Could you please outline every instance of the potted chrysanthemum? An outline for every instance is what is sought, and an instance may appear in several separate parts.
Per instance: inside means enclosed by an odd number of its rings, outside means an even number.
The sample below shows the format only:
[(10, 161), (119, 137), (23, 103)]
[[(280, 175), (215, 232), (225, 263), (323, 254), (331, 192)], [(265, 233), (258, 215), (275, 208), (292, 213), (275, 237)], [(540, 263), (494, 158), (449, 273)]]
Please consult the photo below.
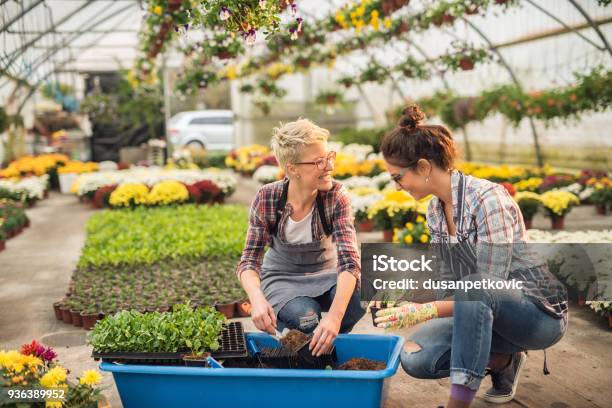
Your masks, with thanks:
[(550, 190), (540, 196), (541, 202), (552, 222), (552, 229), (563, 229), (565, 216), (569, 213), (574, 206), (580, 203), (579, 198), (575, 195), (569, 192), (557, 190)]
[(523, 216), (525, 227), (527, 229), (531, 229), (532, 227), (533, 218), (537, 212), (541, 204), (540, 196), (536, 193), (531, 192), (527, 191), (520, 191), (515, 194), (514, 198), (518, 205), (520, 209)]

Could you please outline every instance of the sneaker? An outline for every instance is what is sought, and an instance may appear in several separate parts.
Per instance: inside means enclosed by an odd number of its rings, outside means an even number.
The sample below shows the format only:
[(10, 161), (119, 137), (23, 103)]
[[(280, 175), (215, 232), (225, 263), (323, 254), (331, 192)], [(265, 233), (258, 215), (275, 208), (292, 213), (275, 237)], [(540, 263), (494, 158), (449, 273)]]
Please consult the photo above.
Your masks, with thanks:
[(511, 401), (515, 395), (521, 370), (524, 365), (527, 358), (526, 354), (523, 352), (513, 353), (511, 363), (505, 368), (496, 372), (490, 371), (493, 385), (484, 395), (484, 400), (491, 403), (495, 403), (499, 404)]

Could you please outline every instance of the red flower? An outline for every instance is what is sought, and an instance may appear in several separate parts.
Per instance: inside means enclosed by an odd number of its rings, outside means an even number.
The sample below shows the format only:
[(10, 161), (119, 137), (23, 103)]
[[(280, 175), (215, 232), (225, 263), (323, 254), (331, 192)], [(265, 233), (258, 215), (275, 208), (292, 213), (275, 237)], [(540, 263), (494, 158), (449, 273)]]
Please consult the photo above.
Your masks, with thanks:
[(95, 192), (93, 200), (93, 204), (94, 208), (103, 208), (109, 206), (109, 199), (111, 194), (117, 187), (117, 185), (111, 185), (109, 186), (104, 186), (100, 188)]
[(25, 355), (30, 355), (38, 357), (47, 362), (52, 362), (57, 356), (51, 347), (46, 348), (40, 343), (34, 340), (29, 344), (25, 344), (21, 346), (20, 352)]
[(498, 184), (500, 184), (504, 187), (511, 196), (514, 196), (516, 192), (515, 188), (514, 187), (511, 183), (507, 182), (502, 182)]

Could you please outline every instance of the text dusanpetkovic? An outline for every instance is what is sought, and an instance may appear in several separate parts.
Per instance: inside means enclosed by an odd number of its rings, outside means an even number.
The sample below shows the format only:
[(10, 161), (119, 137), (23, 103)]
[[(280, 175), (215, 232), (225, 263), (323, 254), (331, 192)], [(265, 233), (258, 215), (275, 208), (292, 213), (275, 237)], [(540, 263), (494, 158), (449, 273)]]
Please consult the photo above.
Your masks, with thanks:
[(484, 278), (477, 280), (442, 280), (428, 279), (423, 281), (421, 286), (419, 280), (414, 279), (387, 280), (378, 278), (373, 280), (374, 289), (379, 290), (413, 290), (422, 288), (428, 290), (462, 290), (466, 292), (473, 289), (478, 290), (484, 289), (487, 290), (523, 290), (523, 281), (515, 280), (496, 280)]

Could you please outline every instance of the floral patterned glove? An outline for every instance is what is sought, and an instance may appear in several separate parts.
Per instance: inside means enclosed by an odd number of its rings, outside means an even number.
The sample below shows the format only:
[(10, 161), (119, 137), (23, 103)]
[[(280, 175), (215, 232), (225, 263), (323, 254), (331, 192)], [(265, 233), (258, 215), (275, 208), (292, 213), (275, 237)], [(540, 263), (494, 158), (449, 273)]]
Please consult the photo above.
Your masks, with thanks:
[(436, 306), (432, 303), (421, 304), (413, 303), (409, 303), (402, 306), (380, 310), (376, 314), (375, 322), (376, 327), (388, 329), (389, 328), (397, 328), (410, 327), (422, 322), (438, 317), (438, 311)]

